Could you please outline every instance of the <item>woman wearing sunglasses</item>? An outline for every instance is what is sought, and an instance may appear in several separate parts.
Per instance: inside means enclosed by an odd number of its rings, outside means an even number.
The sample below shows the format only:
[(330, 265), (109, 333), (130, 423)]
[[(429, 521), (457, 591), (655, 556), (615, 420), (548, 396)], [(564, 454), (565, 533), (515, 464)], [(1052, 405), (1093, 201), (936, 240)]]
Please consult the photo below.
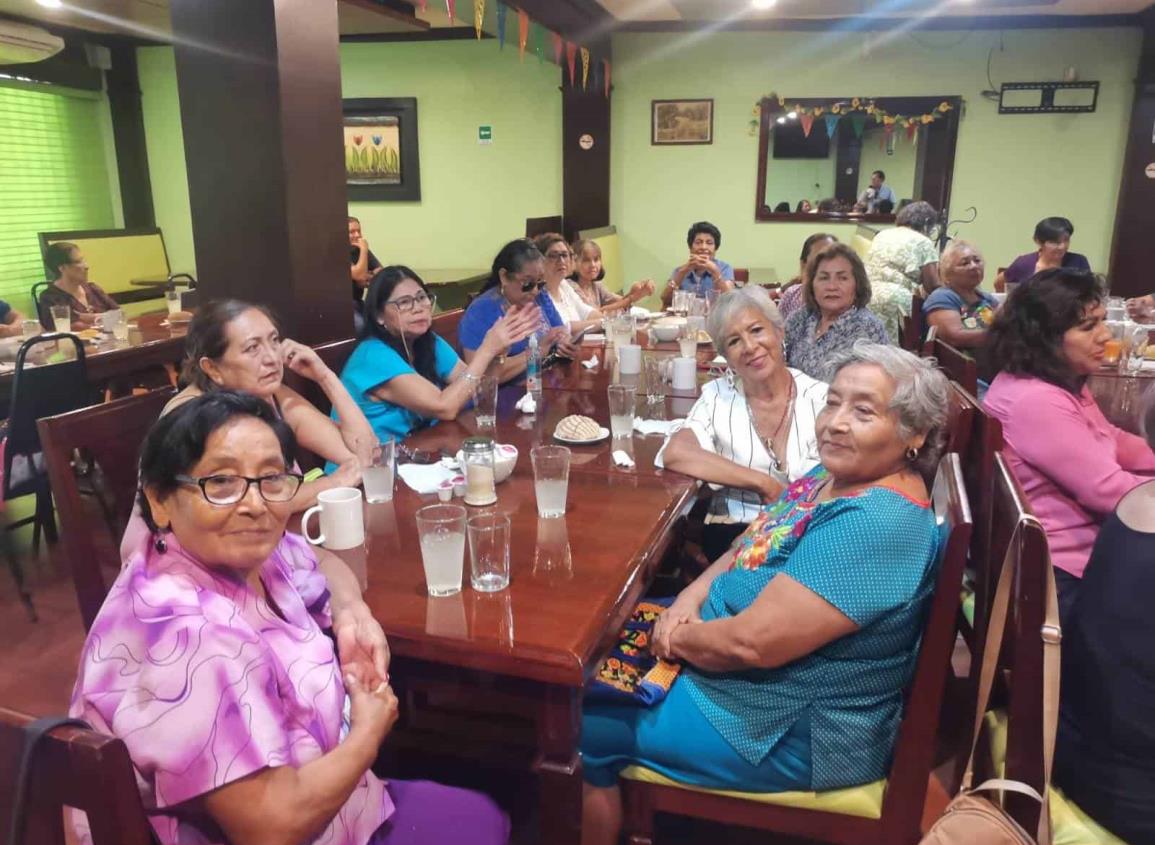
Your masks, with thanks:
[(503, 318), (526, 309), (533, 309), (538, 314), (534, 330), (520, 337), (499, 353), (493, 371), (501, 383), (511, 380), (525, 372), (528, 359), (528, 334), (537, 334), (542, 357), (554, 350), (568, 358), (578, 357), (578, 346), (572, 342), (570, 326), (558, 312), (545, 289), (546, 284), (545, 259), (531, 240), (522, 238), (506, 244), (494, 259), (490, 277), (480, 293), (468, 307), (459, 325), (458, 334), (464, 360), (470, 364), (481, 352), (481, 346), (491, 328)]
[(343, 370), (340, 379), (380, 439), (389, 436), (403, 438), (413, 431), (440, 419), (454, 419), (473, 395), (478, 380), (505, 349), (525, 339), (537, 328), (541, 314), (534, 303), (508, 310), (487, 329), (468, 364), (461, 361), (449, 343), (432, 331), (432, 317), (435, 300), (417, 274), (406, 266), (389, 266), (379, 271), (371, 282), (363, 305), (365, 318), (359, 341)]

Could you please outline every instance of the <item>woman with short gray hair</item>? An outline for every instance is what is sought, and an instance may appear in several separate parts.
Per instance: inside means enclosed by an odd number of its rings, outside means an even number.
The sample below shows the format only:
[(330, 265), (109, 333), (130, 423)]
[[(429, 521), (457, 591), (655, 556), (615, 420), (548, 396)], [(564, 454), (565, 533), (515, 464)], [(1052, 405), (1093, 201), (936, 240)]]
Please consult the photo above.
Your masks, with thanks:
[(716, 301), (707, 320), (707, 329), (717, 351), (728, 360), (729, 374), (706, 384), (682, 426), (670, 433), (654, 463), (707, 482), (716, 490), (711, 501), (703, 538), (703, 552), (712, 561), (721, 555), (767, 502), (775, 500), (787, 484), (808, 472), (817, 462), (814, 420), (825, 403), (826, 385), (785, 365), (783, 321), (765, 289), (750, 286), (723, 293)]
[(911, 315), (912, 295), (921, 287), (923, 297), (940, 285), (938, 270), (939, 255), (937, 247), (928, 235), (938, 221), (938, 213), (928, 202), (918, 201), (905, 206), (896, 216), (896, 227), (877, 233), (864, 262), (874, 292), (870, 307), (883, 321), (892, 342), (897, 343), (901, 335), (902, 319)]
[(580, 741), (584, 776), (583, 832), (586, 845), (609, 845), (619, 840), (622, 804), (617, 779), (624, 768), (636, 764), (692, 788), (772, 792), (837, 789), (871, 782), (886, 776), (936, 577), (939, 533), (926, 479), (937, 462), (947, 411), (947, 380), (929, 363), (899, 349), (859, 342), (840, 361), (815, 427), (821, 465), (802, 475), (771, 505), (761, 510), (732, 548), (685, 589), (656, 621), (649, 646), (654, 655), (684, 667), (664, 699), (641, 714), (636, 706), (585, 701)]

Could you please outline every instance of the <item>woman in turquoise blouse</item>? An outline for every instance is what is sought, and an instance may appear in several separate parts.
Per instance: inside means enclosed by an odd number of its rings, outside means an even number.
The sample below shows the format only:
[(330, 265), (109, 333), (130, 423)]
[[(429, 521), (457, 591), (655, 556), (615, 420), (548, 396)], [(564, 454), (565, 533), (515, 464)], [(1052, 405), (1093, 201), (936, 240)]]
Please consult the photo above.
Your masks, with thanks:
[(901, 716), (903, 691), (913, 673), (924, 616), (933, 589), (939, 536), (926, 482), (937, 468), (947, 416), (947, 381), (931, 362), (897, 348), (860, 341), (839, 362), (816, 428), (821, 465), (788, 487), (777, 502), (767, 507), (729, 551), (680, 594), (654, 627), (651, 649), (657, 656), (682, 662), (684, 669), (665, 700), (653, 708), (588, 703), (583, 713), (582, 748), (586, 784), (583, 843), (616, 843), (622, 817), (616, 775), (626, 766), (637, 763), (683, 783), (709, 788), (765, 792), (832, 789), (869, 782), (885, 776)]
[(341, 381), (357, 403), (379, 438), (391, 436), (399, 439), (424, 426), (441, 419), (453, 419), (472, 398), (477, 382), (493, 361), (511, 345), (525, 339), (537, 326), (541, 316), (533, 303), (510, 310), (490, 327), (468, 366), (445, 340), (432, 331), (432, 316), (435, 300), (415, 271), (400, 265), (383, 268), (374, 276), (363, 304), (365, 319), (359, 342), (342, 371)]

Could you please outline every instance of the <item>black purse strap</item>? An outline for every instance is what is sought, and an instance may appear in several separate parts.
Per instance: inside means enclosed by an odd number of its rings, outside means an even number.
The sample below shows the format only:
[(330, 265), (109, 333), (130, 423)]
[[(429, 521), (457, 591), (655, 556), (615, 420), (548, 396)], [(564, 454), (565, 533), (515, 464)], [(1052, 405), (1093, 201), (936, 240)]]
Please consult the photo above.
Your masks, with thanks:
[(11, 818), (5, 841), (6, 845), (23, 845), (24, 829), (26, 823), (27, 793), (35, 750), (44, 737), (57, 728), (66, 726), (91, 729), (90, 725), (82, 720), (65, 717), (46, 717), (35, 720), (24, 727), (22, 751), (16, 774)]

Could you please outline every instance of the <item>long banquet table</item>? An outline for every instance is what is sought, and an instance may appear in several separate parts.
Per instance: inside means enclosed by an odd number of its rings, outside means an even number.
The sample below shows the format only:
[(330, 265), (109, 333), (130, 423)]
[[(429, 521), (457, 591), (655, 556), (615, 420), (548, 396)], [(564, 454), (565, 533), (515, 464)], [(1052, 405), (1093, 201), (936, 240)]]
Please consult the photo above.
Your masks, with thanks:
[[(663, 440), (659, 434), (574, 447), (566, 517), (559, 519), (538, 519), (529, 451), (533, 445), (552, 442), (553, 427), (563, 415), (583, 412), (608, 427), (607, 384), (620, 379), (613, 354), (598, 346), (586, 346), (582, 357), (597, 354), (602, 364), (592, 372), (573, 363), (548, 371), (542, 406), (534, 416), (521, 415), (513, 406), (525, 387), (511, 386), (500, 389), (496, 429), (482, 431), (520, 449), (512, 477), (499, 485), (496, 509), (512, 518), (510, 588), (495, 594), (477, 593), (468, 584), (469, 552), (461, 594), (435, 599), (426, 594), (414, 516), (417, 509), (437, 499), (417, 494), (399, 480), (392, 503), (367, 505), (366, 548), (340, 553), (365, 581), (365, 600), (386, 631), (393, 656), (391, 675), (403, 705), (395, 740), (404, 747), (477, 759), (486, 765), (527, 766), (539, 778), (540, 842), (577, 843), (580, 839), (582, 779), (579, 749), (582, 688), (638, 600), (644, 595), (664, 555), (680, 541), (680, 519), (696, 500), (697, 486), (691, 479), (655, 468), (652, 460)], [(471, 412), (409, 437), (406, 446), (454, 454), (464, 438), (480, 431)], [(650, 405), (639, 399), (639, 415), (663, 420), (684, 414), (693, 398), (670, 396)], [(634, 468), (615, 467), (609, 455), (619, 448), (635, 457)]]

